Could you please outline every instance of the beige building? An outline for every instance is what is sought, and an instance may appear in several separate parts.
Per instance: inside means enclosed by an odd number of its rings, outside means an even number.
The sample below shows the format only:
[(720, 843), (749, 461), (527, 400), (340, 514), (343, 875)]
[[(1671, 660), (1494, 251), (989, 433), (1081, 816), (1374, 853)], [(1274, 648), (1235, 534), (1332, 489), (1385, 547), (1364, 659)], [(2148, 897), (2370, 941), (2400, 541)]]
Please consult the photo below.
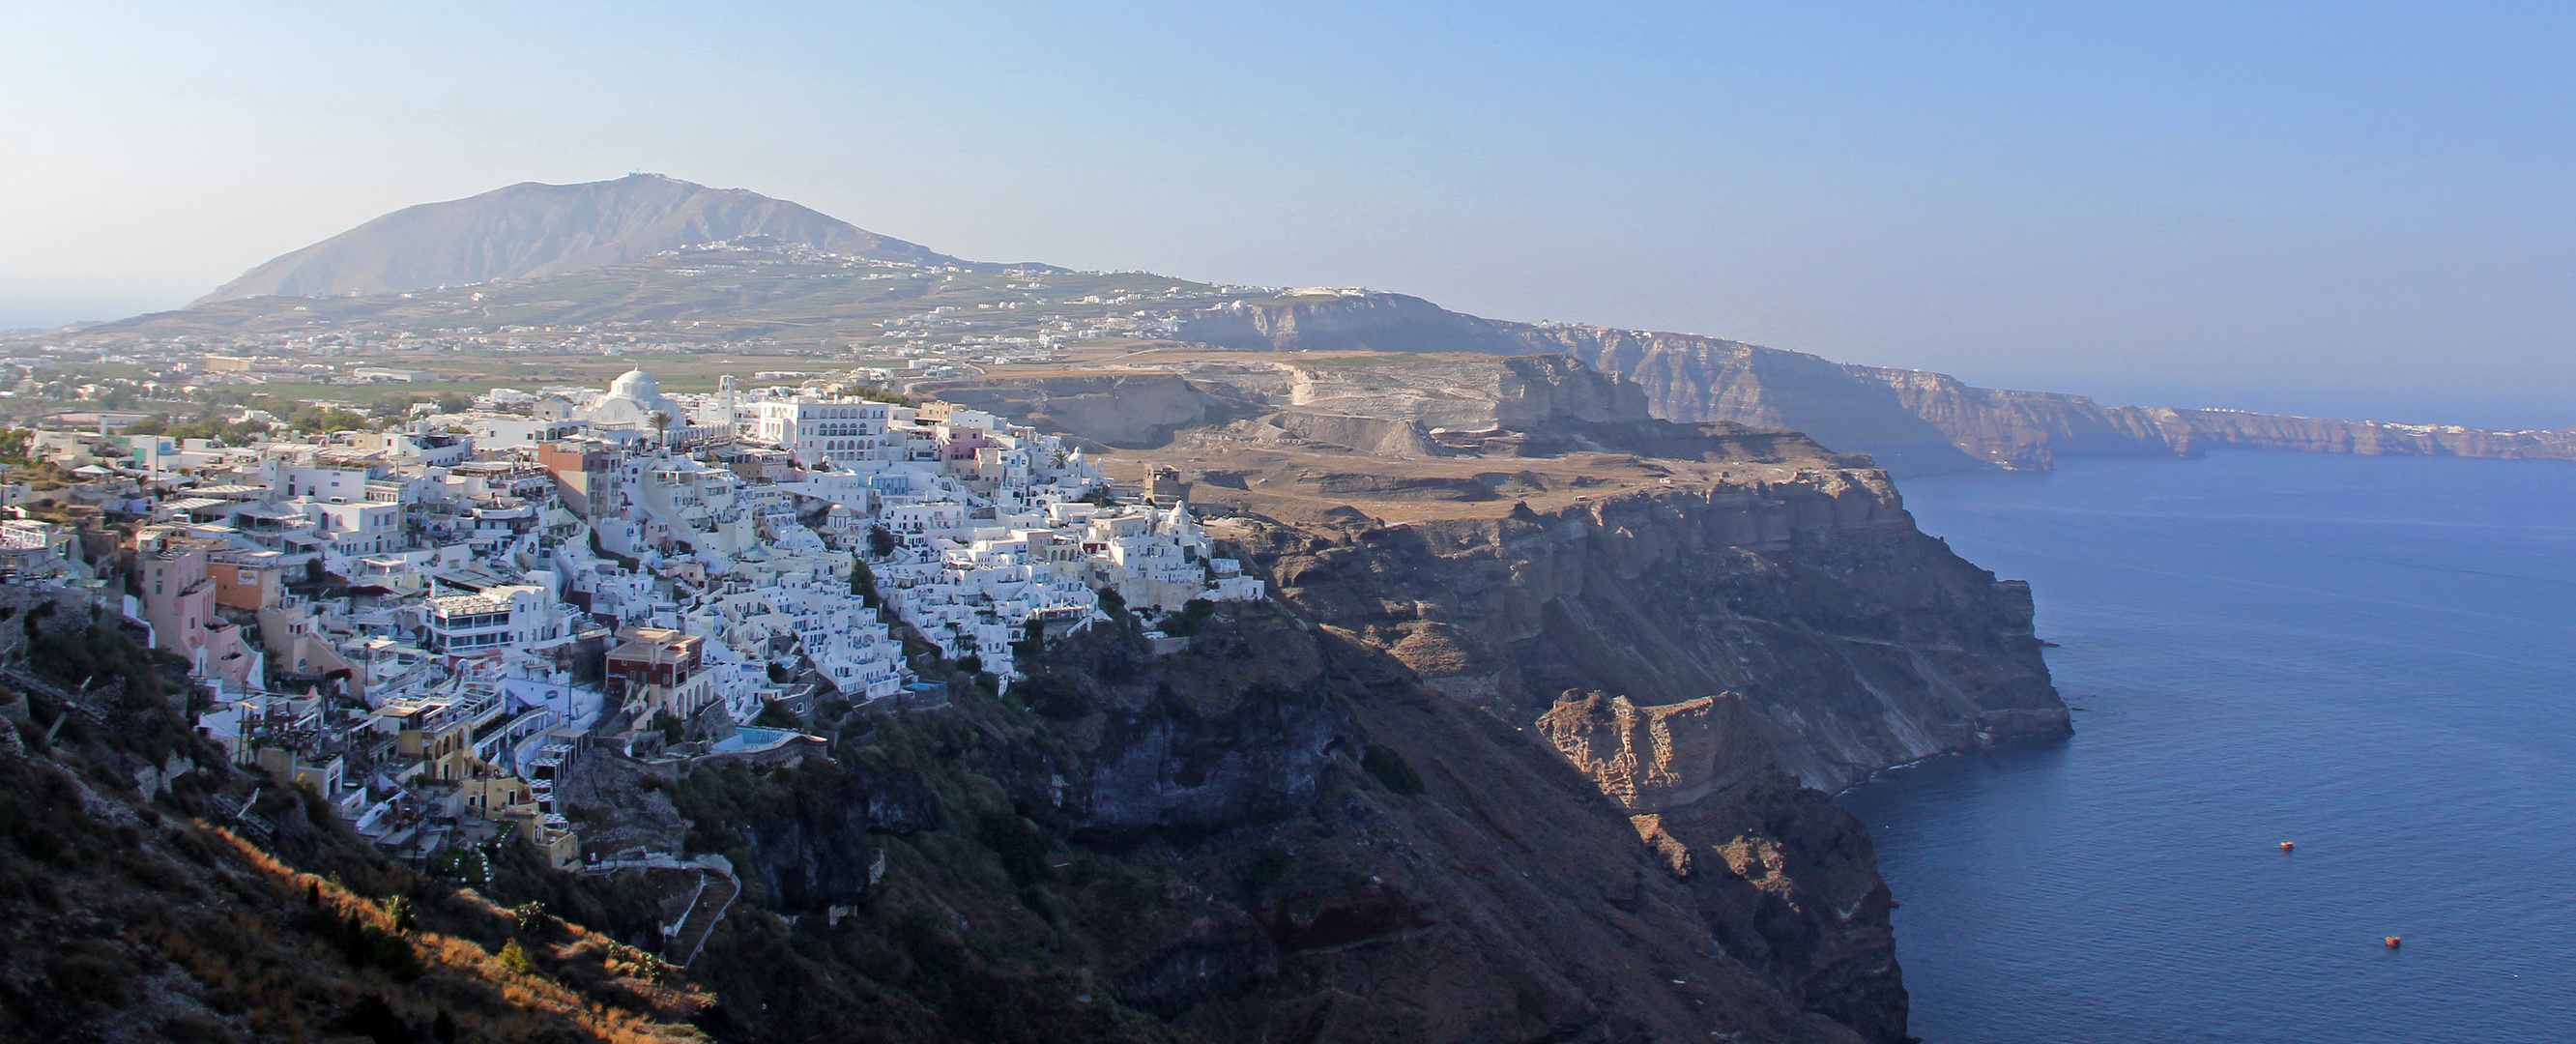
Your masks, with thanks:
[(636, 724), (643, 725), (664, 712), (687, 720), (716, 700), (712, 674), (705, 670), (702, 657), (704, 638), (656, 628), (628, 628), (621, 633), (622, 642), (606, 654), (605, 691), (612, 706), (620, 703), (633, 712)]

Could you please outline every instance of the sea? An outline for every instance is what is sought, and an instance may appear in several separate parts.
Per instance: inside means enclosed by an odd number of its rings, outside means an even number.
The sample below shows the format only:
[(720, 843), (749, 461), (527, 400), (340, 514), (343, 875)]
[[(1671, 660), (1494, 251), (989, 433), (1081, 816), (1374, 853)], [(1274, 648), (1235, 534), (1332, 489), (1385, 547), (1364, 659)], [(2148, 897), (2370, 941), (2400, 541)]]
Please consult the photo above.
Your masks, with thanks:
[(2576, 463), (2234, 451), (2199, 459), (2076, 458), (2047, 474), (1948, 475), (1899, 483), (1921, 528), (2000, 576), (2031, 581), (2050, 670), (2074, 711), (2075, 737), (1939, 759), (1886, 773), (1839, 798), (1869, 827), (1894, 896), (1899, 958), (1912, 999), (1911, 1031), (1930, 1044), (2576, 1042)]

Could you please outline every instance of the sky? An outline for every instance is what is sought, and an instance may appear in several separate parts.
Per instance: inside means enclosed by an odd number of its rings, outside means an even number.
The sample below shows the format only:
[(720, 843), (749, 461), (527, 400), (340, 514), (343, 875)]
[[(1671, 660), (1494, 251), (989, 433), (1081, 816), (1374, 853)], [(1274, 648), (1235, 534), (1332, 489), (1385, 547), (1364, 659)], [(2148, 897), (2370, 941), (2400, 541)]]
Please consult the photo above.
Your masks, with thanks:
[(2518, 428), (2576, 421), (2576, 5), (2191, 3), (1510, 5), (1372, 4), (44, 4), (0, 3), (0, 327), (46, 326), (179, 306), (255, 264), (397, 208), (527, 181), (578, 182), (644, 171), (771, 194), (954, 255), (1281, 286), (1360, 286), (1415, 294), (1473, 314), (1713, 334), (1855, 362), (1941, 370), (1978, 384), (2075, 392), (2110, 401)]

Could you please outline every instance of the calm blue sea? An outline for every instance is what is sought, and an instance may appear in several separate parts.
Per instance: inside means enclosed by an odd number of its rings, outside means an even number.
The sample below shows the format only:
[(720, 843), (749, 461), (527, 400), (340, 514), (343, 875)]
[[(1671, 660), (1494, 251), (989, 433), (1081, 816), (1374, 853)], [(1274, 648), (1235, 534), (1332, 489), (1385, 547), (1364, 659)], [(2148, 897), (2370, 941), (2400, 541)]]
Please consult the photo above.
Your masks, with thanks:
[(1934, 1044), (2098, 1042), (2576, 1042), (2576, 464), (2232, 452), (2197, 461), (2080, 459), (2049, 475), (1946, 476), (1901, 484), (1921, 527), (2000, 575), (2032, 581), (2053, 674), (2077, 711), (2075, 739), (1901, 769), (1843, 798), (1875, 834), (1883, 872), (1902, 904), (1895, 917), (1916, 1035)]

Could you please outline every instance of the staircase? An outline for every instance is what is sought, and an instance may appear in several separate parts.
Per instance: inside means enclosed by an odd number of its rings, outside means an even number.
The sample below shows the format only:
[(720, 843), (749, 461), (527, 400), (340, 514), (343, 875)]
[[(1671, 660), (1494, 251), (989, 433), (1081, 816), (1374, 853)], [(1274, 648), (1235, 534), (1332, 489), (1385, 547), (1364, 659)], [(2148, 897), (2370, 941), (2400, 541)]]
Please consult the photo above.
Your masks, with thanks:
[(708, 937), (740, 893), (742, 887), (734, 877), (711, 870), (701, 870), (705, 885), (698, 895), (694, 906), (670, 941), (665, 957), (684, 969), (694, 960)]

